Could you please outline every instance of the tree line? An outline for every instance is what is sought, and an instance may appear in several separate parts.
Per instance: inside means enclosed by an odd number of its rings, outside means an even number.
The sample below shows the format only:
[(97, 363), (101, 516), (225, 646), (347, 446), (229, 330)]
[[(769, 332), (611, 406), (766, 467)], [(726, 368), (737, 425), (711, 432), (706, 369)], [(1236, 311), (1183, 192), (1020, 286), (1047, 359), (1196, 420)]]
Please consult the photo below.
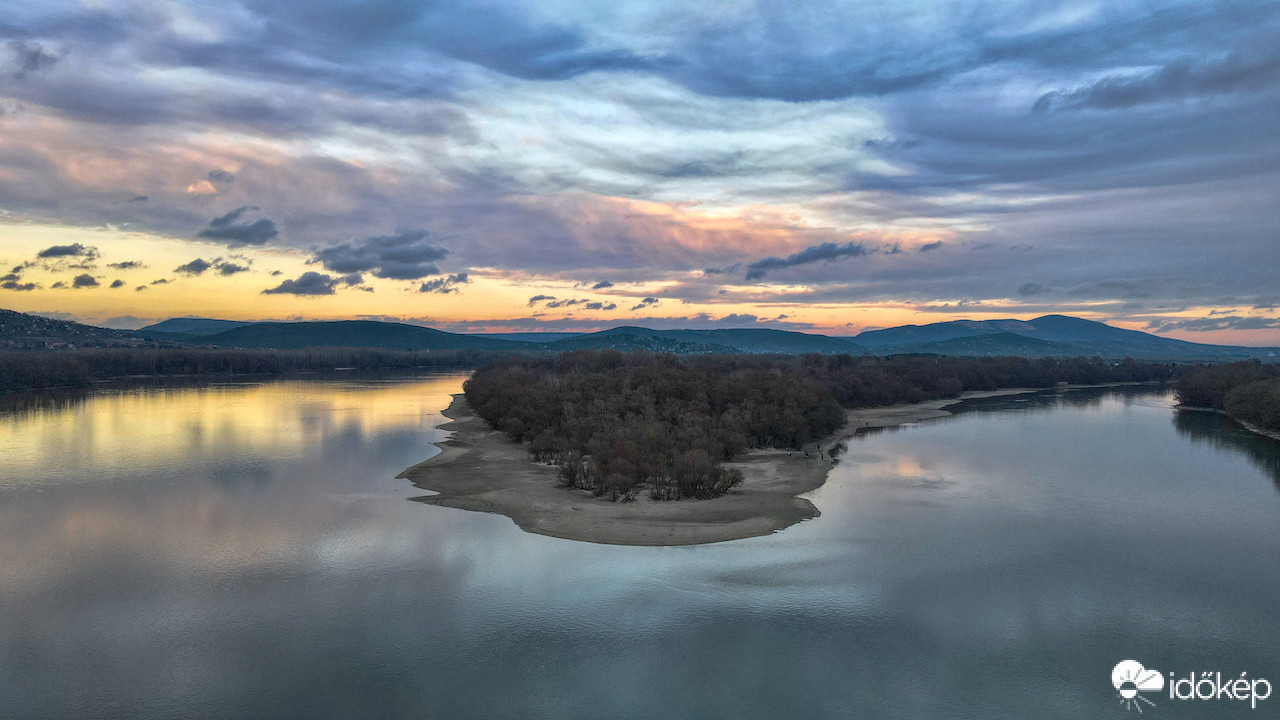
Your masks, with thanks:
[(1179, 402), (1185, 405), (1218, 409), (1239, 420), (1267, 430), (1280, 431), (1280, 365), (1265, 365), (1258, 361), (1246, 361), (1202, 368), (1184, 375), (1178, 380), (1175, 390)]
[(49, 352), (0, 351), (0, 392), (61, 387), (80, 387), (104, 380), (140, 376), (273, 375), (310, 371), (341, 369), (363, 370), (458, 366), (474, 367), (501, 357), (501, 353), (480, 350), (398, 351), (374, 349), (344, 348), (287, 351), (198, 348), (138, 348), (134, 349), (86, 349)]
[(799, 449), (836, 431), (844, 422), (844, 408), (880, 406), (954, 396), (964, 391), (1017, 387), (1044, 388), (1063, 382), (1075, 384), (1170, 380), (1173, 366), (1127, 360), (1117, 363), (1094, 358), (971, 358), (928, 356), (858, 357), (847, 355), (676, 355), (654, 353), (581, 350), (543, 358), (508, 358), (480, 367), (463, 386), (470, 406), (493, 427), (527, 446), (533, 460), (556, 465), (563, 484), (615, 500), (630, 500), (646, 489), (653, 499), (709, 498), (721, 495), (741, 482), (741, 473), (722, 464), (754, 446)]

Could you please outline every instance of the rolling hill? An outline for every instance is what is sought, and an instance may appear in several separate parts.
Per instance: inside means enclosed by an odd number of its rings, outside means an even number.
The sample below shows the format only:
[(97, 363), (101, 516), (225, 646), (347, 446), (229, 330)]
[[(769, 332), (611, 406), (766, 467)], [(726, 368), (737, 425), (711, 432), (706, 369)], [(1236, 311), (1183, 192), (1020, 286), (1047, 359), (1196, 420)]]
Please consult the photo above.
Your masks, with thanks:
[(1215, 360), (1275, 357), (1274, 348), (1262, 348), (1200, 344), (1115, 327), (1099, 322), (1061, 315), (1047, 315), (1027, 321), (1011, 319), (982, 321), (960, 320), (919, 326), (910, 325), (864, 332), (852, 339), (877, 354), (920, 353), (982, 355), (1013, 354), (1028, 356), (1063, 355), (1096, 355), (1106, 357), (1132, 357), (1140, 359), (1195, 360)]
[(125, 347), (200, 346), (289, 349), (329, 347), (356, 347), (404, 350), (484, 350), (498, 352), (546, 353), (580, 349), (642, 350), (680, 354), (708, 353), (863, 354), (888, 355), (909, 353), (980, 356), (1017, 355), (1027, 357), (1064, 356), (1093, 356), (1171, 361), (1222, 361), (1257, 358), (1269, 362), (1280, 361), (1280, 348), (1227, 346), (1192, 343), (1062, 315), (1048, 315), (1030, 320), (962, 320), (868, 331), (852, 338), (761, 328), (660, 330), (635, 326), (623, 326), (592, 333), (459, 334), (413, 325), (377, 321), (251, 322), (190, 317), (169, 319), (138, 331), (112, 330), (0, 309), (0, 348), (45, 350), (78, 347)]
[(107, 329), (64, 320), (52, 319), (41, 316), (0, 309), (0, 349), (19, 350), (36, 350), (90, 348), (130, 348), (162, 345), (129, 331)]
[(142, 328), (136, 332), (143, 333), (161, 333), (196, 337), (212, 335), (232, 329), (254, 324), (249, 321), (238, 321), (197, 317), (190, 317), (172, 318)]
[(835, 354), (839, 353), (864, 354), (865, 350), (850, 340), (821, 335), (762, 328), (695, 330), (691, 329), (669, 330), (657, 330), (634, 326), (623, 326), (552, 343), (549, 348), (562, 350), (567, 342), (576, 348), (609, 347), (616, 342), (611, 336), (622, 335), (681, 343), (695, 347), (704, 346), (709, 349), (698, 352), (724, 352), (726, 348), (730, 351), (749, 353), (770, 353), (801, 354), (806, 353)]
[(513, 352), (539, 349), (538, 345), (479, 336), (456, 334), (413, 325), (373, 321), (330, 321), (324, 322), (255, 323), (199, 338), (200, 343), (224, 347), (247, 348), (296, 349), (315, 347), (367, 347), (410, 351), (475, 349)]

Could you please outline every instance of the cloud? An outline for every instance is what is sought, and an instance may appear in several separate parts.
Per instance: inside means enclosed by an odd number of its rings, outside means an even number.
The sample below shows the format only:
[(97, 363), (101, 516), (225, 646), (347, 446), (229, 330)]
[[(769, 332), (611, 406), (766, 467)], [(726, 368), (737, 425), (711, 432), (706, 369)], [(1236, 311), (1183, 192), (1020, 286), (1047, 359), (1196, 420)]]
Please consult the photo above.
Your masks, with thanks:
[(918, 249), (919, 252), (927, 252), (941, 248), (945, 243), (941, 240), (931, 242), (921, 245)]
[(402, 280), (414, 280), (441, 273), (436, 263), (451, 253), (448, 249), (426, 242), (429, 234), (426, 230), (402, 229), (391, 235), (368, 237), (361, 241), (347, 242), (315, 251), (312, 261), (320, 263), (328, 270), (341, 273), (368, 272), (379, 278)]
[(11, 40), (7, 46), (14, 59), (15, 68), (12, 72), (14, 77), (21, 80), (32, 74), (48, 68), (57, 63), (60, 58), (59, 54), (49, 50), (37, 42), (21, 40)]
[(850, 242), (841, 244), (827, 242), (809, 247), (785, 257), (771, 256), (746, 265), (746, 280), (753, 280), (765, 277), (767, 273), (774, 270), (819, 262), (831, 262), (845, 257), (864, 256), (870, 253), (861, 243)]
[(72, 286), (74, 289), (78, 289), (98, 287), (100, 284), (98, 280), (91, 275), (85, 273), (76, 276), (72, 282)]
[(301, 296), (315, 296), (335, 294), (335, 288), (344, 282), (344, 278), (329, 275), (312, 271), (303, 272), (297, 279), (286, 279), (279, 286), (261, 291), (265, 294), (289, 294)]
[(210, 182), (225, 184), (233, 182), (235, 178), (234, 174), (228, 171), (221, 169), (214, 169), (207, 174), (207, 178)]
[(654, 297), (645, 297), (637, 304), (631, 308), (631, 311), (641, 310), (659, 304), (659, 299)]
[(1276, 329), (1280, 328), (1280, 318), (1272, 318), (1252, 316), (1223, 316), (1170, 320), (1151, 320), (1145, 328), (1159, 333), (1174, 330), (1183, 330), (1197, 332), (1204, 332), (1224, 330), (1255, 330)]
[(532, 307), (539, 302), (550, 301), (554, 301), (558, 298), (554, 296), (540, 294), (530, 297), (527, 303), (527, 307)]
[(122, 315), (107, 318), (101, 322), (101, 326), (109, 328), (135, 330), (159, 322), (162, 318), (141, 318), (131, 315)]
[(161, 285), (168, 284), (172, 281), (165, 278), (162, 278), (151, 281), (150, 285)]
[(112, 263), (108, 263), (108, 267), (120, 270), (129, 270), (145, 268), (146, 266), (142, 261), (129, 260), (131, 261), (125, 261)]
[(11, 273), (0, 277), (0, 289), (19, 291), (34, 291), (40, 287), (37, 283), (31, 282), (23, 283), (20, 276), (16, 273)]
[(200, 257), (177, 267), (173, 270), (176, 272), (193, 276), (201, 275), (212, 267), (213, 263), (206, 261)]
[(215, 269), (221, 276), (229, 276), (249, 271), (248, 263), (240, 264), (218, 257), (211, 261), (207, 261), (202, 258), (198, 258), (175, 268), (175, 272), (196, 276), (201, 275), (211, 269)]
[(124, 281), (120, 279), (115, 279), (110, 285), (110, 289), (114, 289), (122, 287), (125, 285)]
[(613, 287), (613, 283), (609, 281), (600, 281), (591, 286), (591, 290), (599, 290)]
[(471, 282), (467, 273), (464, 272), (430, 280), (421, 284), (418, 292), (425, 293), (434, 293), (447, 294), (459, 291), (459, 285)]
[(129, 203), (145, 203), (149, 201), (149, 196), (145, 195), (136, 195), (128, 200)]
[(612, 302), (593, 301), (585, 304), (584, 308), (589, 310), (608, 311), (616, 309), (617, 305)]
[(1141, 105), (1246, 92), (1258, 92), (1273, 87), (1280, 78), (1280, 49), (1275, 45), (1280, 36), (1273, 35), (1256, 35), (1241, 41), (1225, 56), (1212, 58), (1181, 58), (1150, 72), (1139, 74), (1110, 75), (1090, 84), (1065, 91), (1055, 91), (1042, 95), (1032, 107), (1037, 113), (1051, 110), (1089, 108), (1105, 110), (1123, 109)]
[(252, 206), (244, 206), (233, 210), (208, 222), (208, 226), (197, 234), (199, 238), (223, 241), (230, 247), (253, 245), (257, 246), (266, 244), (277, 237), (279, 233), (275, 223), (269, 218), (263, 217), (251, 222), (240, 222), (240, 218), (247, 212), (259, 210)]
[(561, 308), (574, 306), (587, 303), (589, 301), (585, 299), (563, 299), (559, 300), (556, 300), (546, 303), (545, 308), (552, 309)]
[(56, 259), (77, 257), (92, 260), (96, 259), (99, 255), (97, 248), (92, 246), (87, 246), (79, 243), (64, 245), (54, 245), (38, 252), (36, 257), (39, 259)]

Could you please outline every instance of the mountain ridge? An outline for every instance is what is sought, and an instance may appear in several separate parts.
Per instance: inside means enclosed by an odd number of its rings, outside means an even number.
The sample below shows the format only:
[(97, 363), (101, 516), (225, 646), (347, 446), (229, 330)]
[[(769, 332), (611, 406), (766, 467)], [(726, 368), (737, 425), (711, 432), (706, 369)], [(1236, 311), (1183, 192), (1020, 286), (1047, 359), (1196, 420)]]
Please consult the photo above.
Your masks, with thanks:
[[(1071, 316), (1050, 314), (1032, 319), (956, 320), (924, 325), (909, 325), (866, 331), (852, 338), (769, 328), (657, 329), (634, 325), (621, 325), (596, 332), (576, 333), (453, 333), (419, 325), (371, 320), (256, 322), (194, 317), (172, 318), (135, 331), (114, 330), (5, 311), (9, 329), (0, 328), (0, 346), (21, 349), (52, 349), (65, 346), (134, 347), (163, 344), (169, 345), (287, 349), (330, 347), (362, 347), (417, 351), (471, 349), (518, 353), (537, 353), (587, 349), (643, 350), (681, 354), (701, 353), (868, 354), (923, 354), (983, 356), (1018, 355), (1027, 357), (1094, 355), (1105, 357), (1189, 361), (1256, 359), (1276, 362), (1280, 348), (1213, 345), (1172, 339)], [(32, 328), (41, 328), (44, 336), (32, 335)]]

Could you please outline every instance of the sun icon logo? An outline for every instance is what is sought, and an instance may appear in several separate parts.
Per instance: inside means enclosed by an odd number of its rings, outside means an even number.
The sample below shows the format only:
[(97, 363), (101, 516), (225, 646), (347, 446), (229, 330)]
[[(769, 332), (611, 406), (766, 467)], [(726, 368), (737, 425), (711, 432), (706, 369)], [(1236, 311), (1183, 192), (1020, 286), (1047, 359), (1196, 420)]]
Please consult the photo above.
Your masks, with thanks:
[(1154, 707), (1155, 703), (1142, 696), (1143, 692), (1161, 692), (1164, 687), (1164, 677), (1160, 672), (1147, 669), (1139, 662), (1132, 660), (1123, 660), (1114, 667), (1111, 676), (1112, 683), (1117, 691), (1122, 705), (1142, 713), (1142, 703)]

